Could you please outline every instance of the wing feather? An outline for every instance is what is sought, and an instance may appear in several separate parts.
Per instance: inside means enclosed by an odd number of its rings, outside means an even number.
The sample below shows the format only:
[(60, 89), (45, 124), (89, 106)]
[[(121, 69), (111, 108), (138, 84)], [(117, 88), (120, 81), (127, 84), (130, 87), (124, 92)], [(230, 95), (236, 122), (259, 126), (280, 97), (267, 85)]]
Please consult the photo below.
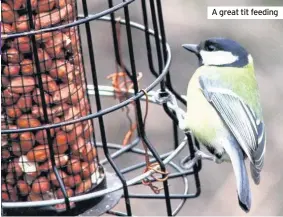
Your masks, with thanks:
[(217, 111), (224, 122), (228, 127), (248, 157), (251, 163), (251, 172), (255, 183), (258, 184), (260, 181), (260, 172), (262, 169), (264, 161), (265, 145), (265, 140), (266, 140), (264, 123), (258, 118), (253, 110), (236, 94), (232, 91), (222, 86), (219, 82), (215, 80), (211, 80), (204, 76), (200, 76), (199, 81), (202, 91), (207, 100), (212, 104)]

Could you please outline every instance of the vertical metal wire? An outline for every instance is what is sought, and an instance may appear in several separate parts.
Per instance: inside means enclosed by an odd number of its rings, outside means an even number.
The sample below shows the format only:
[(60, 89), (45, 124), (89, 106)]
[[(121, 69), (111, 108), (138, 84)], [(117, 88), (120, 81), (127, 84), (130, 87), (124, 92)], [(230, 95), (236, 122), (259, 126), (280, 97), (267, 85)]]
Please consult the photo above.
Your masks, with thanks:
[[(122, 183), (125, 197), (126, 208), (128, 216), (132, 215), (130, 200), (128, 196), (129, 195), (126, 180), (115, 164), (111, 157), (107, 146), (107, 142), (105, 128), (105, 127), (102, 115), (98, 117), (102, 143), (105, 156), (116, 173)], [(85, 24), (87, 36), (90, 58), (91, 67), (92, 73), (95, 96), (97, 108), (98, 111), (102, 109), (101, 104), (98, 87), (98, 82), (96, 72), (96, 68), (94, 55), (92, 39), (92, 36), (89, 22), (86, 22)], [(87, 17), (88, 15), (88, 9), (87, 5), (86, 0), (82, 0), (84, 16)]]
[[(150, 0), (150, 4), (152, 19), (154, 34), (155, 41), (157, 54), (158, 63), (159, 75), (162, 73), (163, 65), (163, 60), (160, 43), (159, 36), (159, 31), (158, 27), (156, 14), (154, 2), (153, 0)], [(165, 84), (163, 79), (160, 83), (161, 91), (164, 92), (165, 90)]]
[[(115, 58), (117, 62), (120, 66), (122, 66), (121, 62), (121, 58), (119, 52), (119, 48), (117, 35), (116, 26), (115, 16), (115, 12), (114, 12), (110, 14), (111, 20), (111, 24), (113, 39), (114, 48)], [(127, 75), (130, 79), (132, 76), (130, 72), (128, 71), (126, 67), (123, 67), (123, 69), (127, 74)], [(113, 0), (108, 0), (108, 7), (111, 8), (113, 7)]]
[[(155, 1), (151, 0), (150, 1), (150, 5), (151, 9), (153, 26), (155, 34), (155, 39), (156, 43), (158, 60), (159, 66), (159, 74), (162, 73), (163, 63), (167, 58), (165, 33), (164, 29), (160, 28), (165, 26), (163, 26), (163, 21), (161, 17), (160, 10), (156, 11), (158, 12), (156, 13), (155, 5)], [(173, 126), (173, 133), (174, 147), (176, 148), (178, 145), (178, 132), (176, 123), (176, 119), (174, 120), (173, 118), (172, 122)], [(172, 114), (167, 106), (167, 104), (163, 104), (163, 107), (165, 111), (168, 115), (173, 116), (175, 116), (174, 112), (173, 115)], [(159, 38), (159, 34), (158, 23), (159, 23), (160, 30), (161, 34), (162, 48), (163, 52), (161, 50), (161, 47)], [(161, 87), (161, 91), (164, 92), (165, 88), (165, 81), (160, 82)], [(160, 22), (157, 22), (157, 16), (159, 21)], [(162, 58), (162, 52), (163, 56)]]
[[(48, 120), (47, 105), (45, 100), (43, 84), (41, 76), (40, 67), (40, 61), (38, 56), (37, 47), (35, 36), (36, 35), (31, 35), (32, 42), (32, 46), (34, 57), (37, 73), (36, 74), (38, 78), (38, 84), (39, 86), (42, 105), (44, 117), (45, 122), (48, 123), (49, 118)], [(48, 145), (50, 153), (52, 168), (58, 181), (64, 197), (67, 210), (70, 210), (70, 204), (66, 189), (62, 179), (60, 176), (56, 166), (52, 141), (50, 129), (46, 129), (47, 135)], [(31, 1), (27, 0), (28, 18), (30, 29), (33, 30), (34, 28), (33, 18)], [(44, 64), (45, 66), (45, 61)]]
[[(196, 191), (195, 195), (196, 197), (200, 195), (201, 191), (201, 188), (199, 176), (198, 172), (199, 170), (198, 166), (195, 164), (193, 167), (195, 181)], [(192, 160), (195, 156), (195, 151), (193, 145), (193, 139), (191, 135), (189, 134), (187, 134), (188, 146), (189, 146), (190, 156)], [(200, 161), (197, 162), (200, 163)]]
[[(163, 16), (161, 2), (162, 1), (158, 0), (156, 2), (157, 8), (157, 12), (159, 23), (160, 30), (161, 40), (163, 55), (164, 60), (167, 60), (166, 43), (166, 36), (165, 32)], [(176, 120), (173, 119), (172, 123), (173, 127), (173, 133), (174, 145), (175, 149), (176, 149), (179, 143), (178, 132), (178, 128), (176, 124)], [(167, 88), (172, 90), (173, 89), (171, 84), (170, 71), (167, 72), (165, 83), (166, 81), (166, 86)], [(164, 105), (164, 109), (166, 113), (170, 115), (175, 117), (177, 115), (174, 113), (173, 112), (173, 116), (166, 105)]]
[[(83, 65), (82, 69), (84, 73), (84, 77), (87, 78), (85, 66), (84, 59), (83, 55), (81, 56), (82, 62), (82, 67)], [(92, 130), (92, 136), (94, 145), (96, 148), (96, 137), (95, 132), (96, 131)], [(79, 48), (82, 52), (83, 54), (82, 42), (81, 37), (78, 37), (79, 39)], [(97, 153), (96, 157), (98, 165), (101, 167), (99, 159), (99, 155)], [(89, 102), (91, 102), (89, 94), (86, 88), (86, 93), (88, 101)], [(79, 36), (81, 35), (80, 32), (80, 26), (76, 27), (78, 28), (78, 34)], [(93, 128), (94, 126), (94, 121), (92, 118), (91, 121), (92, 126)], [(92, 108), (90, 105), (89, 112), (92, 113)], [(89, 126), (88, 130), (88, 131), (91, 129), (89, 129), (91, 126)], [(76, 3), (76, 7), (77, 9), (77, 5)]]
[[(138, 89), (138, 84), (137, 79), (135, 62), (132, 37), (131, 31), (130, 20), (128, 5), (124, 7), (124, 12), (126, 23), (126, 29), (127, 33), (128, 45), (130, 60), (132, 74), (135, 94), (136, 93), (137, 94), (139, 90)], [(140, 137), (141, 137), (148, 148), (156, 159), (160, 166), (161, 170), (161, 171), (165, 172), (166, 170), (165, 166), (162, 161), (156, 150), (154, 148), (150, 143), (146, 136), (144, 129), (144, 124), (142, 118), (142, 114), (140, 101), (139, 98), (136, 102), (136, 109), (138, 125), (138, 133)], [(172, 209), (170, 200), (169, 196), (166, 199), (167, 216), (172, 216)], [(163, 182), (164, 190), (165, 194), (169, 195), (168, 180), (167, 182), (167, 180)], [(165, 178), (164, 174), (162, 178)]]

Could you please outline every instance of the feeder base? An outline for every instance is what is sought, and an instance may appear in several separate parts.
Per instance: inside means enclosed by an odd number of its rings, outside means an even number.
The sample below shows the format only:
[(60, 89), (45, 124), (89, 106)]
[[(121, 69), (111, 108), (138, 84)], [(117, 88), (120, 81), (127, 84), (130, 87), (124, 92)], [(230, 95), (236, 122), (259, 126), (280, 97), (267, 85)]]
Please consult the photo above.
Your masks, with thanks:
[[(71, 208), (71, 210), (67, 211), (63, 211), (59, 212), (51, 209), (46, 209), (46, 207), (30, 208), (24, 208), (2, 209), (2, 216), (99, 216), (105, 213), (113, 208), (119, 201), (123, 194), (122, 190), (110, 193), (100, 198), (95, 198), (85, 201), (77, 202), (75, 208)], [(105, 172), (105, 178), (99, 187), (101, 189), (106, 188), (106, 181), (108, 186), (116, 185), (120, 183), (120, 181), (116, 175), (112, 173)]]

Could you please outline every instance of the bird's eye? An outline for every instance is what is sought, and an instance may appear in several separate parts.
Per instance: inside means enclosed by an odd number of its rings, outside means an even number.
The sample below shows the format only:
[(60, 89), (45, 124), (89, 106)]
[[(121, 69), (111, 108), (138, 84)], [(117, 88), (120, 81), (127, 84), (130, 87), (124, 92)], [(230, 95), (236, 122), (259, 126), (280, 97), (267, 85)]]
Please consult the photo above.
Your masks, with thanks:
[(213, 45), (211, 44), (207, 46), (207, 51), (215, 51), (216, 49), (217, 48)]

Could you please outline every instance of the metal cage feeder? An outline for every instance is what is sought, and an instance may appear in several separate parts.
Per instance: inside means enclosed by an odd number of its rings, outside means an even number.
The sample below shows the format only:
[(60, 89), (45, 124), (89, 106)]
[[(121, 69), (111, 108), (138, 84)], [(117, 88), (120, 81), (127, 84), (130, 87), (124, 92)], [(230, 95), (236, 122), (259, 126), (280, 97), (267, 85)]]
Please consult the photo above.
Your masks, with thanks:
[[(77, 1), (69, 1), (73, 6), (73, 19), (61, 21), (37, 27), (36, 21), (40, 8), (33, 8), (33, 0), (27, 0), (25, 5), (17, 9), (20, 17), (25, 16), (28, 27), (28, 31), (2, 31), (1, 40), (3, 44), (2, 49), (2, 77), (1, 81), (2, 101), (2, 127), (1, 134), (2, 146), (1, 151), (2, 179), (2, 214), (7, 215), (96, 215), (109, 214), (130, 216), (134, 214), (131, 204), (131, 198), (136, 198), (144, 200), (151, 199), (165, 200), (167, 216), (177, 215), (187, 199), (198, 197), (200, 193), (200, 182), (198, 174), (201, 169), (201, 160), (195, 156), (195, 148), (199, 148), (198, 143), (188, 134), (184, 134), (185, 139), (179, 144), (178, 120), (181, 114), (176, 102), (186, 105), (184, 97), (177, 93), (171, 82), (169, 68), (171, 60), (171, 54), (170, 47), (166, 40), (165, 30), (163, 20), (161, 0), (125, 0), (114, 4), (112, 0), (108, 0), (108, 9), (95, 14), (89, 14), (87, 0), (82, 0), (82, 6), (83, 14), (77, 14)], [(54, 82), (43, 77), (51, 74), (51, 68), (46, 69), (47, 59), (41, 61), (39, 49), (48, 49), (46, 41), (42, 47), (37, 41), (39, 36), (61, 32), (65, 32), (74, 27), (78, 32), (77, 36), (78, 48), (70, 47), (64, 50), (63, 54), (58, 58), (65, 59), (69, 63), (75, 65), (76, 58), (74, 49), (78, 49), (76, 54), (82, 58), (78, 60), (78, 76), (85, 91), (86, 109), (66, 120), (66, 113), (62, 112), (59, 121), (49, 121), (50, 115), (48, 109), (53, 108), (59, 103), (61, 107), (66, 104), (75, 106), (80, 103), (69, 102), (72, 98), (71, 94), (70, 81), (65, 84), (64, 79), (57, 74), (54, 79), (55, 83), (61, 88), (68, 87), (68, 101), (63, 101), (61, 92), (58, 103), (47, 101), (46, 92), (46, 82)], [(111, 27), (115, 58), (117, 65), (123, 69), (132, 86), (128, 91), (120, 90), (125, 99), (111, 107), (102, 108), (101, 101), (102, 97), (113, 97), (118, 93), (114, 87), (101, 85), (97, 78), (96, 59), (92, 37), (93, 33), (89, 23), (94, 21), (109, 23)], [(81, 184), (93, 177), (91, 186), (77, 193), (78, 185), (69, 187), (70, 182), (65, 182), (63, 173), (74, 178), (73, 162), (85, 163), (87, 156), (76, 152), (71, 148), (72, 144), (67, 140), (67, 148), (60, 152), (57, 137), (63, 129), (81, 126), (89, 126), (88, 143), (84, 136), (75, 135), (76, 145), (80, 136), (84, 138), (82, 145), (91, 144), (91, 148), (102, 150), (106, 158), (102, 160), (98, 153), (88, 161), (89, 165), (95, 163), (95, 170)], [(173, 133), (174, 143), (170, 152), (160, 155), (147, 137), (141, 104), (144, 101), (162, 106), (164, 111), (173, 122)], [(134, 102), (137, 126), (137, 137), (125, 146), (109, 143), (105, 131), (104, 116), (117, 110), (124, 108)], [(37, 95), (31, 101), (30, 108), (20, 109), (21, 115), (31, 116), (35, 102), (39, 105), (39, 100), (42, 104), (42, 114), (35, 118), (41, 120), (41, 124), (30, 125), (26, 128), (24, 124), (19, 127), (9, 127), (19, 123), (20, 115), (16, 114), (14, 105), (18, 105), (18, 102), (7, 103), (5, 100), (15, 97), (26, 97), (30, 83), (25, 85), (22, 80), (22, 88), (13, 84), (13, 80), (25, 76), (33, 77), (37, 81), (34, 85), (37, 89)], [(133, 47), (134, 39), (131, 34), (134, 28), (144, 35), (147, 51), (148, 69), (154, 79), (151, 84), (144, 89), (140, 89), (138, 81), (138, 75), (135, 63), (135, 53)], [(19, 181), (26, 181), (25, 176), (28, 171), (39, 172), (34, 179), (30, 181), (29, 193), (34, 190), (35, 186), (41, 186), (38, 177), (48, 178), (49, 186), (61, 192), (61, 198), (50, 189), (51, 195), (48, 199), (42, 197), (44, 189), (40, 189), (42, 199), (32, 199), (28, 196), (18, 195), (20, 190)], [(36, 137), (32, 142), (33, 147), (27, 151), (22, 150), (20, 136), (26, 133), (34, 134), (45, 131), (43, 139), (47, 139), (45, 148), (49, 150), (49, 155), (41, 162), (24, 162), (30, 153), (35, 155), (35, 147), (41, 146)], [(125, 178), (126, 173), (145, 167), (146, 163), (142, 162), (120, 170), (114, 160), (126, 153), (148, 156), (150, 163), (156, 163), (145, 172), (130, 179)], [(131, 193), (129, 187), (159, 181), (152, 176), (156, 171), (160, 173), (163, 185), (163, 193), (157, 194), (137, 194)], [(24, 73), (21, 63), (10, 61), (8, 50), (16, 48), (23, 53), (22, 59), (29, 59), (37, 73), (28, 74)], [(124, 26), (126, 31), (126, 39), (129, 55), (129, 65), (123, 64), (122, 57), (119, 51), (119, 36), (117, 30), (117, 24)], [(131, 21), (129, 5), (138, 1), (142, 10), (143, 25)], [(170, 187), (167, 181), (179, 177), (183, 179), (185, 193), (179, 194), (170, 193)], [(179, 165), (172, 161), (184, 148), (188, 148), (187, 157)], [(84, 26), (88, 46), (87, 50), (80, 48), (82, 26)], [(27, 36), (30, 47), (27, 53), (21, 51), (20, 39)], [(68, 156), (68, 162), (62, 167), (60, 159), (58, 167), (55, 157), (58, 153)], [(101, 138), (101, 142), (97, 141), (93, 128), (93, 121), (97, 119)], [(48, 53), (53, 62), (57, 61), (58, 52), (53, 42), (53, 49)], [(112, 209), (121, 200), (125, 200), (125, 211), (116, 211)], [(194, 194), (189, 192), (188, 179), (191, 175), (195, 186)], [(86, 71), (84, 67), (85, 53), (89, 58), (91, 71)], [(17, 174), (14, 162), (21, 162), (22, 174)], [(48, 167), (47, 171), (42, 171), (37, 168), (48, 160)], [(181, 199), (180, 203), (173, 210), (171, 203), (172, 199)], [(10, 67), (19, 64), (21, 68), (14, 74)], [(53, 5), (48, 2), (49, 10), (62, 10)], [(135, 146), (142, 142), (149, 152)], [(122, 11), (124, 19), (119, 18), (114, 14), (118, 11)], [(105, 164), (110, 164), (113, 172), (105, 171)], [(93, 111), (87, 104), (96, 104), (97, 112)], [(16, 153), (12, 146), (18, 142), (20, 147)], [(167, 167), (173, 168), (176, 172), (167, 174)], [(12, 107), (15, 113), (7, 113), (7, 107)], [(13, 180), (7, 183), (7, 177), (11, 172)], [(12, 89), (12, 97), (3, 92)], [(156, 53), (157, 71), (154, 62), (154, 51)], [(190, 165), (184, 166), (188, 160), (193, 160)], [(3, 199), (3, 192), (8, 195), (8, 199)], [(160, 90), (154, 92), (153, 88), (160, 86)], [(49, 96), (53, 99), (55, 94), (50, 91)], [(54, 173), (55, 178), (51, 180), (50, 172)], [(18, 192), (10, 192), (8, 186)], [(148, 26), (152, 20), (152, 29)], [(61, 67), (55, 64), (55, 69)], [(31, 123), (31, 118), (25, 122)], [(22, 169), (25, 165), (29, 169)], [(62, 1), (57, 1), (58, 6)], [(18, 135), (14, 141), (14, 135)]]

